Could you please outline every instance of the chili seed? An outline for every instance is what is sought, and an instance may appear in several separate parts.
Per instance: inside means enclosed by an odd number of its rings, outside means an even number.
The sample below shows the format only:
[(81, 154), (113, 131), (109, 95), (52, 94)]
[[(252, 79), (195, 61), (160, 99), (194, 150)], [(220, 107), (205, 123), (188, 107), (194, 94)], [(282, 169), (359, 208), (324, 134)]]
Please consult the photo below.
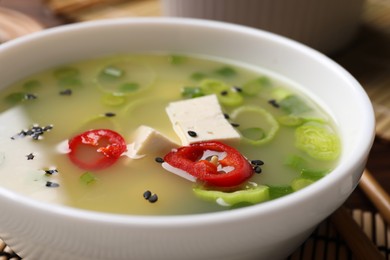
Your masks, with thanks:
[(252, 160), (251, 163), (253, 165), (264, 165), (264, 162), (261, 160)]
[(160, 157), (156, 157), (155, 160), (157, 163), (163, 163), (164, 161), (164, 159)]
[(46, 183), (46, 187), (48, 187), (55, 188), (61, 186), (59, 184), (54, 182), (48, 181)]
[(187, 132), (189, 136), (193, 137), (197, 137), (197, 133), (194, 131), (189, 130), (188, 132)]
[(151, 191), (147, 190), (143, 193), (143, 197), (147, 200), (151, 197), (152, 194)]
[(153, 203), (157, 202), (158, 198), (157, 194), (152, 194), (148, 199), (149, 202)]
[(261, 173), (262, 171), (261, 167), (259, 166), (255, 166), (254, 169), (255, 173)]

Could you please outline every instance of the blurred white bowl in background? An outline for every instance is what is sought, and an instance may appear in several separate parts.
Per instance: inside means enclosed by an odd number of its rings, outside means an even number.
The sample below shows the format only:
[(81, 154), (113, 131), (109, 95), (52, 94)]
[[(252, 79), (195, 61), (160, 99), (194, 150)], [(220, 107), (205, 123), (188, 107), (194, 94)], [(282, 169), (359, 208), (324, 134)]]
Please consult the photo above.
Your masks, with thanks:
[(163, 15), (167, 16), (196, 18), (216, 20), (240, 24), (257, 28), (276, 33), (298, 41), (327, 54), (337, 51), (347, 46), (356, 34), (359, 27), (362, 9), (364, 0), (279, 0), (161, 0)]

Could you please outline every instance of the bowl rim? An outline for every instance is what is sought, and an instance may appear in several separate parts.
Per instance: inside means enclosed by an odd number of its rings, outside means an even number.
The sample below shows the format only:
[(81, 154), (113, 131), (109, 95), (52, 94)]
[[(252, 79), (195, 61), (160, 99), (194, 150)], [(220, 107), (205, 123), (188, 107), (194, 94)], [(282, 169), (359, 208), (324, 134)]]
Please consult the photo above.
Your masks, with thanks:
[(202, 27), (215, 30), (223, 30), (239, 34), (248, 34), (279, 43), (314, 59), (320, 60), (323, 64), (342, 76), (358, 93), (361, 105), (366, 108), (362, 116), (362, 121), (366, 122), (362, 136), (367, 138), (360, 138), (358, 146), (362, 148), (342, 164), (338, 165), (327, 177), (303, 189), (278, 199), (247, 207), (217, 212), (183, 215), (156, 216), (142, 215), (125, 215), (84, 210), (67, 206), (43, 202), (33, 199), (2, 187), (0, 187), (0, 198), (8, 199), (13, 202), (32, 210), (38, 210), (49, 214), (60, 215), (81, 220), (103, 223), (114, 223), (124, 225), (143, 225), (149, 227), (182, 226), (206, 223), (214, 223), (247, 218), (252, 216), (276, 212), (284, 207), (293, 205), (316, 193), (341, 179), (356, 165), (365, 160), (373, 143), (375, 134), (374, 128), (375, 122), (372, 105), (363, 88), (355, 78), (341, 66), (323, 54), (309, 47), (295, 41), (273, 33), (262, 30), (224, 22), (190, 18), (154, 17), (141, 18), (137, 17), (84, 22), (59, 26), (18, 38), (0, 45), (0, 53), (35, 40), (77, 30), (87, 30), (92, 27), (103, 26), (112, 26), (130, 24), (142, 26), (172, 26), (176, 25)]

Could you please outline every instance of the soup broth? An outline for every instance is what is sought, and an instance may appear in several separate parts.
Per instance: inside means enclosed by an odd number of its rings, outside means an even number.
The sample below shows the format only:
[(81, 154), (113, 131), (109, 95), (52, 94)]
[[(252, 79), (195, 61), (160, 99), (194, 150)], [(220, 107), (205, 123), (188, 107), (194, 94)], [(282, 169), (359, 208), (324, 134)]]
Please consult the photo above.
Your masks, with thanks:
[[(65, 65), (33, 75), (16, 83), (2, 91), (0, 105), (0, 172), (1, 186), (43, 201), (89, 210), (123, 214), (160, 215), (190, 214), (228, 210), (253, 204), (245, 200), (238, 203), (224, 203), (212, 194), (206, 195), (203, 191), (217, 190), (227, 194), (256, 187), (266, 187), (266, 195), (262, 202), (278, 198), (311, 184), (326, 175), (336, 166), (340, 149), (340, 144), (334, 124), (329, 115), (299, 90), (295, 83), (268, 71), (207, 57), (160, 54), (129, 54), (101, 58)], [(123, 155), (111, 166), (98, 170), (84, 170), (69, 160), (68, 140), (90, 129), (110, 129), (120, 134), (128, 144), (133, 142), (133, 134), (139, 126), (144, 125), (152, 128), (180, 145), (180, 140), (174, 130), (166, 109), (171, 102), (194, 99), (215, 94), (227, 120), (241, 136), (240, 140), (229, 144), (238, 150), (248, 161), (260, 159), (261, 163), (252, 162), (253, 172), (250, 178), (238, 186), (220, 189), (205, 187), (202, 183), (190, 181), (164, 169), (159, 161), (165, 154), (152, 151), (141, 158), (133, 158)]]

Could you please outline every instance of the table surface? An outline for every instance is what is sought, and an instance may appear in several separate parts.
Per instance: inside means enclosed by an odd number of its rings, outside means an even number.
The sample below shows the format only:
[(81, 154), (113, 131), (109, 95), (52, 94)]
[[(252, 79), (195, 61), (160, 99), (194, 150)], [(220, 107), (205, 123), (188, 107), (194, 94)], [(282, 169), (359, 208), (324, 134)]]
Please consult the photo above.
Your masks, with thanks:
[[(370, 95), (370, 88), (387, 88), (390, 93), (390, 0), (369, 0), (365, 8), (362, 22), (359, 33), (356, 38), (349, 47), (329, 57), (334, 60), (345, 68), (360, 82)], [(390, 141), (377, 137), (375, 141), (367, 162), (367, 168), (383, 187), (386, 191), (390, 193)], [(69, 20), (57, 16), (49, 11), (42, 1), (36, 0), (0, 0), (0, 7), (6, 7), (23, 12), (36, 20), (46, 28), (57, 26), (65, 23), (69, 23)], [(366, 211), (375, 213), (376, 211), (373, 205), (358, 186), (346, 202), (344, 206), (350, 209)], [(390, 96), (384, 100), (381, 100), (383, 106), (387, 107), (390, 117)], [(384, 5), (387, 9), (383, 9)]]

